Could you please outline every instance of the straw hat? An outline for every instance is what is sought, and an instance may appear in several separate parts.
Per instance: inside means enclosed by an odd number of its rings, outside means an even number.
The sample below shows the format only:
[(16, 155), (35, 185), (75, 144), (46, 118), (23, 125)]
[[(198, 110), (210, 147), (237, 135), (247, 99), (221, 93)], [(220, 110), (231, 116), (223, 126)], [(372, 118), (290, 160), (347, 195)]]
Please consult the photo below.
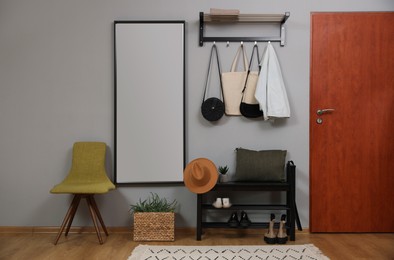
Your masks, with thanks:
[(218, 178), (218, 174), (217, 169), (214, 163), (208, 159), (204, 158), (199, 158), (190, 162), (186, 167), (183, 174), (184, 180), (185, 185), (191, 192), (199, 194), (208, 192), (210, 190), (214, 187), (216, 183)]

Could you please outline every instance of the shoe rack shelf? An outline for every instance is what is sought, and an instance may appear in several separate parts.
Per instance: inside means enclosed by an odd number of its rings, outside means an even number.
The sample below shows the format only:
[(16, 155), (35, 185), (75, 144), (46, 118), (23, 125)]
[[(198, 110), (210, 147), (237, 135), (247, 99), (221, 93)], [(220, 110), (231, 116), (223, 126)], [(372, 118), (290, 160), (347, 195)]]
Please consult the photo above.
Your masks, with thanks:
[(288, 210), (289, 208), (285, 206), (287, 205), (275, 204), (264, 205), (248, 204), (239, 205), (237, 204), (233, 205), (229, 208), (216, 208), (213, 206), (209, 204), (203, 204), (202, 207), (207, 210), (225, 210), (229, 211), (242, 210), (279, 210), (277, 209), (284, 210)]
[[(201, 194), (197, 194), (197, 216), (196, 239), (201, 241), (202, 234), (204, 228), (230, 228), (227, 222), (212, 222), (204, 221), (203, 217), (213, 211), (228, 211), (228, 212), (240, 210), (260, 210), (264, 211), (277, 210), (281, 210), (286, 211), (287, 217), (286, 227), (291, 241), (295, 241), (295, 229), (296, 223), (299, 230), (303, 230), (302, 229), (297, 210), (295, 200), (295, 166), (292, 162), (288, 162), (286, 168), (286, 182), (235, 182), (217, 183), (212, 190), (207, 193)], [(216, 208), (211, 205), (204, 202), (204, 198), (211, 192), (225, 192), (229, 195), (239, 191), (280, 191), (286, 193), (286, 198), (284, 204), (235, 204), (228, 208)], [(252, 222), (248, 228), (268, 228), (270, 222)], [(279, 226), (276, 222), (276, 228)]]

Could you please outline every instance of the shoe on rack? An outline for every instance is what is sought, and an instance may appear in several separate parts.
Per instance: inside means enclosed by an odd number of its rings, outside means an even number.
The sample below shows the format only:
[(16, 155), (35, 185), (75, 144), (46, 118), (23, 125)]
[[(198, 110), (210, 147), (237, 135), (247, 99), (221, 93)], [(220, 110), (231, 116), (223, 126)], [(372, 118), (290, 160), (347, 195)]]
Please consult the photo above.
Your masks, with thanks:
[(265, 233), (264, 237), (264, 241), (268, 244), (275, 244), (277, 241), (277, 236), (278, 235), (274, 234), (274, 228), (275, 214), (271, 214), (270, 217), (269, 228), (267, 232)]
[(229, 220), (228, 221), (228, 225), (231, 227), (237, 227), (239, 226), (239, 222), (237, 212), (235, 212), (237, 211), (233, 212)]
[(218, 208), (222, 208), (223, 206), (222, 199), (220, 198), (216, 198), (216, 200), (213, 204), (212, 203), (213, 207)]
[(228, 198), (222, 198), (223, 209), (224, 208), (229, 208), (233, 205), (230, 203), (230, 199)]
[(242, 211), (241, 212), (240, 226), (245, 228), (251, 225), (251, 221), (250, 221), (246, 212)]
[(285, 226), (286, 222), (286, 216), (284, 213), (281, 217), (281, 221), (280, 221), (278, 233), (277, 238), (277, 243), (280, 244), (284, 244), (288, 241), (288, 237), (287, 235)]

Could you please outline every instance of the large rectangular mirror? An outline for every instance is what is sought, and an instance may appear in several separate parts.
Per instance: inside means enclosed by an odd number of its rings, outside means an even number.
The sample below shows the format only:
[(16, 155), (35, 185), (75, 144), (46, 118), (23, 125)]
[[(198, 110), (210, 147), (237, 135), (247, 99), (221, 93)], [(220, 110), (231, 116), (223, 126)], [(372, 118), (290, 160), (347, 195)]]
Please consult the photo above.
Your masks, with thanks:
[(180, 183), (183, 179), (183, 171), (185, 164), (185, 125), (184, 121), (185, 109), (184, 101), (185, 85), (185, 21), (115, 21), (114, 47), (115, 51), (115, 145), (114, 158), (115, 180), (116, 184), (149, 183)]

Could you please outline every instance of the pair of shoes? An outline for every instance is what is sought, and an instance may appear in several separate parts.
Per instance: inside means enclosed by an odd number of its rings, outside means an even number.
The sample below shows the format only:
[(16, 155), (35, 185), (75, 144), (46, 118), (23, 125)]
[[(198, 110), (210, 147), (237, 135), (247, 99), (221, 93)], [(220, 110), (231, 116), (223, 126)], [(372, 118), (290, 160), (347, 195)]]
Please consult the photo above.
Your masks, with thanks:
[(232, 206), (231, 202), (230, 204), (230, 199), (228, 198), (217, 198), (215, 202), (211, 205), (213, 205), (213, 207), (218, 208), (228, 208)]
[(283, 214), (281, 217), (281, 220), (279, 224), (279, 229), (277, 233), (274, 233), (274, 227), (275, 215), (271, 213), (271, 216), (268, 230), (264, 236), (264, 241), (269, 244), (277, 244), (275, 243), (281, 244), (285, 244), (288, 240), (288, 238), (285, 227), (286, 219), (286, 215)]
[(241, 218), (242, 219), (238, 220), (238, 215), (236, 211), (234, 212), (233, 212), (229, 220), (228, 221), (228, 225), (231, 227), (237, 227), (239, 226), (245, 228), (249, 226), (250, 226), (251, 222), (248, 217), (246, 212), (242, 211), (241, 212)]

